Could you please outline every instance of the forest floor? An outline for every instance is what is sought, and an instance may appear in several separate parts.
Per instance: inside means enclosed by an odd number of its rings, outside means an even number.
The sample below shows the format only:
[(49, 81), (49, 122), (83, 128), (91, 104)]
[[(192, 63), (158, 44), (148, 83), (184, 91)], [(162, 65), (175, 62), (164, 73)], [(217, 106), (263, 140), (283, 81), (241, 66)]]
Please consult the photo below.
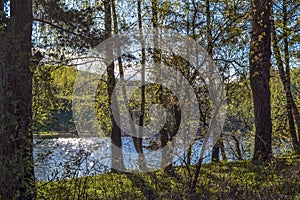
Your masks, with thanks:
[(194, 193), (190, 192), (189, 188), (195, 168), (195, 166), (186, 167), (188, 166), (173, 168), (173, 173), (168, 173), (163, 170), (159, 170), (147, 173), (110, 173), (82, 178), (70, 179), (58, 182), (49, 182), (47, 183), (41, 182), (37, 184), (38, 192), (38, 199), (126, 199), (130, 200), (137, 199), (210, 199), (291, 199), (300, 199), (300, 158), (285, 157), (283, 158), (277, 158), (267, 164), (258, 166), (249, 161), (224, 162), (205, 164), (202, 167), (196, 190)]

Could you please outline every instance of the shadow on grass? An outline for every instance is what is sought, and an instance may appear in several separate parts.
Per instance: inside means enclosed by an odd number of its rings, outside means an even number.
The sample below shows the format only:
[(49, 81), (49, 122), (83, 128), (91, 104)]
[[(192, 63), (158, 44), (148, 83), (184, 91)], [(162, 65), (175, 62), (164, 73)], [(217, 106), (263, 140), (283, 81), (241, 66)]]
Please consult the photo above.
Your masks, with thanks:
[(158, 195), (155, 189), (146, 182), (139, 174), (133, 173), (125, 173), (128, 179), (132, 182), (134, 186), (140, 189), (140, 190), (143, 194), (145, 198), (150, 200), (155, 199), (157, 199)]

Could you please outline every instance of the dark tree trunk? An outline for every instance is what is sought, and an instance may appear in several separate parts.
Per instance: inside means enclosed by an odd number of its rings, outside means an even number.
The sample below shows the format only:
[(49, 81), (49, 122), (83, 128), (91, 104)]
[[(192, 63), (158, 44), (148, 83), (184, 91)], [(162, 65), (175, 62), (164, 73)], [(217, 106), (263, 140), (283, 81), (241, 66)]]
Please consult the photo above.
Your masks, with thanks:
[[(290, 82), (289, 71), (287, 74), (286, 72), (290, 70), (287, 67), (285, 72), (283, 62), (281, 57), (281, 53), (279, 48), (277, 35), (276, 33), (274, 20), (273, 17), (271, 23), (272, 27), (272, 34), (273, 48), (275, 56), (277, 63), (279, 74), (284, 90), (286, 99), (286, 107), (290, 133), (292, 140), (292, 144), (294, 149), (298, 154), (300, 151), (300, 146), (299, 141), (297, 137), (297, 135), (294, 118), (293, 111), (293, 102), (294, 102), (290, 86)], [(288, 64), (287, 62), (286, 65)]]
[(220, 153), (221, 151), (222, 159), (222, 160), (226, 161), (227, 159), (226, 150), (225, 152), (225, 147), (223, 139), (223, 136), (221, 135), (217, 142), (214, 146), (212, 150), (212, 161), (217, 162), (221, 161), (220, 160)]
[[(138, 154), (138, 163), (139, 169), (144, 170), (146, 170), (147, 166), (146, 168), (145, 158), (143, 152), (142, 143), (142, 139), (138, 134), (137, 130), (136, 130), (134, 122), (130, 121), (131, 134), (135, 135), (131, 138), (133, 138), (134, 146)], [(120, 78), (124, 83), (125, 79), (125, 78), (123, 66), (121, 55), (121, 51), (119, 47), (115, 47), (117, 48), (117, 57), (119, 68)], [(118, 34), (117, 17), (116, 9), (115, 8), (115, 4), (113, 0), (112, 5), (113, 17), (114, 29), (114, 33), (117, 34)], [(125, 109), (128, 109), (129, 107), (129, 102), (127, 94), (125, 85), (123, 83), (121, 87), (122, 91), (123, 97), (126, 107)]]
[(2, 27), (4, 23), (5, 19), (4, 6), (4, 0), (0, 0), (0, 27)]
[[(165, 147), (164, 148), (162, 151), (161, 167), (165, 168), (166, 163), (168, 163), (167, 159), (166, 161), (167, 156), (167, 152), (169, 152), (168, 145), (167, 147), (168, 139), (168, 134), (167, 130), (163, 128), (160, 132), (161, 148)], [(156, 31), (153, 32), (154, 42), (153, 56), (155, 67), (155, 68), (159, 73), (159, 65), (161, 62), (161, 52), (158, 45), (158, 35)], [(151, 1), (152, 9), (152, 24), (154, 29), (158, 27), (158, 2), (157, 0), (153, 0)], [(164, 102), (163, 95), (164, 91), (162, 86), (160, 86), (159, 89), (158, 93), (159, 97), (159, 103), (163, 103)], [(170, 165), (168, 165), (167, 168), (170, 168)]]
[(223, 138), (223, 133), (220, 137), (220, 141), (219, 139), (220, 143), (220, 147), (222, 158), (223, 161), (227, 161), (227, 158), (226, 151)]
[(220, 143), (218, 140), (217, 143), (213, 146), (212, 153), (212, 158), (211, 158), (213, 162), (219, 162), (220, 161), (219, 157), (220, 149)]
[[(111, 137), (111, 147), (112, 171), (116, 172), (122, 170), (124, 170), (124, 164), (122, 150), (122, 139), (120, 127), (118, 125), (112, 113), (112, 101), (116, 101), (117, 100), (113, 92), (114, 89), (116, 85), (116, 79), (114, 73), (114, 63), (106, 63), (108, 64), (107, 71), (107, 83), (108, 97), (109, 95), (108, 102), (110, 110), (110, 117), (112, 126)], [(111, 37), (112, 28), (111, 13), (112, 0), (105, 0), (104, 2), (105, 20), (105, 37), (106, 39), (110, 37)], [(111, 54), (114, 52), (107, 52), (105, 53)], [(119, 116), (114, 116), (117, 117)]]
[(293, 113), (295, 117), (295, 121), (297, 126), (298, 136), (299, 142), (300, 144), (300, 114), (296, 104), (293, 98), (292, 101), (292, 105)]
[(187, 151), (187, 165), (191, 165), (192, 153), (192, 145), (189, 145)]
[(206, 12), (205, 10), (206, 20), (206, 27), (207, 43), (207, 51), (210, 56), (214, 55), (213, 54), (213, 41), (212, 36), (211, 21), (210, 4), (210, 0), (206, 0), (205, 2), (205, 6)]
[[(143, 41), (143, 32), (142, 19), (142, 15), (141, 0), (139, 0), (137, 1), (138, 7), (138, 23), (141, 41), (142, 41), (141, 46), (141, 57), (142, 55), (141, 62), (142, 67), (141, 72), (141, 80), (142, 84), (141, 91), (141, 100), (140, 109), (139, 126), (142, 127), (144, 126), (145, 110), (146, 99), (145, 82), (145, 72), (146, 54), (145, 49)], [(138, 137), (136, 140), (137, 148), (139, 148), (139, 162), (140, 166), (142, 169), (146, 169), (147, 167), (145, 162), (145, 158), (143, 154), (142, 141), (142, 131), (141, 127), (138, 131)]]
[[(295, 104), (291, 90), (291, 86), (290, 67), (290, 58), (289, 51), (288, 32), (288, 14), (287, 10), (288, 2), (289, 1), (285, 0), (283, 2), (283, 30), (284, 50), (284, 57), (286, 69), (285, 73), (286, 77), (286, 83), (288, 98), (288, 103), (287, 101), (288, 107), (288, 111), (292, 116), (292, 113), (294, 113), (298, 129), (298, 134), (300, 135), (299, 131), (300, 131), (299, 117), (299, 113), (297, 107), (293, 106)], [(293, 133), (296, 140), (293, 144), (294, 145), (294, 149), (298, 155), (299, 153), (300, 155), (300, 140), (297, 136), (296, 129)], [(293, 120), (293, 125), (295, 126), (294, 122)]]
[(271, 137), (272, 130), (270, 96), (270, 88), (269, 84), (270, 74), (271, 40), (271, 25), (270, 21), (271, 13), (271, 0), (252, 0), (251, 8), (252, 16), (252, 29), (250, 51), (250, 80), (254, 104), (255, 124), (256, 127), (255, 142), (253, 161), (263, 162), (271, 159), (272, 155), (272, 142)]
[[(186, 27), (187, 31), (187, 35), (190, 36), (190, 29), (191, 25), (189, 20), (190, 10), (188, 9), (190, 5), (189, 6), (189, 1), (185, 1), (186, 6), (185, 6), (188, 11), (188, 12), (186, 16), (186, 23), (187, 21)], [(192, 145), (191, 143), (188, 147), (187, 151), (186, 160), (187, 165), (190, 165), (191, 164), (192, 156)], [(184, 70), (183, 74), (187, 76), (186, 77), (190, 76), (190, 71), (188, 67)], [(195, 26), (195, 24), (196, 23), (192, 23), (192, 32), (194, 33)], [(193, 34), (192, 36), (194, 40), (196, 40), (195, 35)], [(194, 0), (193, 3), (195, 3)], [(194, 17), (193, 22), (194, 22), (194, 18), (195, 19)], [(196, 13), (195, 11), (194, 14)]]
[(16, 0), (10, 2), (10, 21), (5, 33), (1, 33), (0, 61), (1, 79), (1, 95), (0, 100), (1, 108), (0, 157), (0, 199), (14, 199), (31, 200), (35, 198), (35, 185), (33, 161), (33, 141), (31, 128), (32, 112), (31, 108), (32, 98), (32, 73), (30, 69), (31, 49), (32, 19), (32, 0)]
[(232, 136), (234, 140), (235, 145), (235, 149), (237, 157), (238, 160), (242, 160), (243, 159), (241, 151), (240, 144), (239, 140), (234, 136)]

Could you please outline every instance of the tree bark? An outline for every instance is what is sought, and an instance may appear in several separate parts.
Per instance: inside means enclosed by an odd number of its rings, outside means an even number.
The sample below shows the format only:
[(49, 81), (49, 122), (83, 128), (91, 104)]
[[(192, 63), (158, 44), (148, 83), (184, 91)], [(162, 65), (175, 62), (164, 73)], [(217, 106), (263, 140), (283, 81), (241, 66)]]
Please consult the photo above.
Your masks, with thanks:
[(1, 98), (0, 100), (1, 108), (0, 157), (0, 199), (15, 199), (30, 200), (35, 199), (35, 186), (33, 158), (33, 138), (31, 129), (32, 113), (32, 73), (30, 68), (31, 52), (32, 18), (32, 0), (16, 0), (10, 2), (10, 18), (8, 28), (4, 31), (7, 33), (1, 33), (1, 45), (0, 49), (1, 53), (0, 59), (1, 77)]
[(206, 11), (205, 12), (206, 18), (206, 22), (207, 26), (206, 26), (207, 42), (207, 51), (210, 56), (214, 55), (213, 54), (213, 45), (212, 36), (211, 21), (210, 4), (210, 0), (206, 0), (205, 3), (205, 7)]
[[(286, 69), (286, 79), (287, 89), (289, 101), (289, 112), (294, 113), (298, 130), (298, 136), (300, 136), (300, 125), (299, 112), (295, 104), (291, 90), (291, 86), (290, 67), (290, 57), (289, 52), (288, 33), (287, 27), (288, 25), (288, 15), (287, 10), (288, 2), (289, 1), (285, 0), (283, 2), (283, 36), (284, 44), (284, 57)], [(300, 137), (297, 138), (297, 135), (296, 132), (294, 137), (297, 139), (294, 150), (295, 150), (297, 154), (300, 154)]]
[[(167, 144), (168, 142), (168, 134), (166, 129), (164, 128), (162, 128), (159, 133), (160, 133), (160, 137), (161, 143), (162, 152), (161, 167), (164, 168), (165, 168), (165, 164), (169, 161), (166, 160), (167, 156), (167, 154), (169, 151)], [(157, 41), (158, 35), (155, 29), (155, 31), (153, 33), (154, 40), (153, 57), (155, 68), (158, 74), (159, 74), (159, 65), (161, 62), (161, 52), (158, 45), (158, 39)], [(158, 2), (157, 0), (153, 0), (151, 1), (152, 9), (152, 25), (154, 29), (158, 27)], [(161, 105), (164, 101), (163, 97), (163, 93), (164, 93), (162, 85), (161, 84), (157, 93), (159, 96), (159, 103), (161, 103)], [(171, 163), (169, 164), (168, 164), (166, 168), (170, 168)]]
[(235, 149), (237, 157), (238, 160), (242, 160), (243, 159), (241, 151), (240, 144), (239, 140), (233, 135), (232, 138), (233, 136), (235, 147)]
[[(137, 135), (137, 133), (134, 122), (130, 121), (130, 123), (131, 133), (135, 136), (131, 137), (133, 138), (134, 146), (138, 154), (138, 163), (139, 169), (144, 170), (146, 170), (147, 166), (146, 168), (145, 158), (143, 153), (142, 142), (142, 138)], [(115, 47), (117, 48), (117, 58), (119, 67), (120, 79), (121, 79), (124, 84), (125, 81), (125, 79), (123, 65), (121, 55), (121, 51), (119, 47)], [(117, 34), (118, 34), (117, 18), (117, 15), (114, 2), (112, 2), (113, 19), (114, 27), (114, 33)], [(123, 83), (121, 87), (124, 100), (126, 106), (125, 110), (129, 108), (129, 102), (125, 86)]]
[(292, 103), (293, 114), (294, 114), (297, 127), (298, 135), (299, 143), (300, 141), (300, 114), (296, 104), (293, 98)]
[(2, 27), (5, 20), (4, 5), (4, 0), (0, 0), (0, 27)]
[(137, 1), (138, 7), (138, 22), (139, 30), (141, 41), (141, 57), (142, 55), (141, 62), (142, 67), (141, 70), (141, 85), (142, 83), (141, 90), (141, 101), (140, 108), (139, 125), (140, 127), (138, 131), (138, 135), (137, 142), (140, 154), (139, 155), (139, 162), (142, 168), (145, 169), (147, 167), (145, 162), (145, 158), (143, 154), (142, 143), (142, 127), (144, 126), (145, 110), (146, 100), (145, 81), (145, 71), (146, 55), (144, 43), (143, 38), (143, 32), (142, 19), (141, 0), (139, 0)]
[(213, 147), (212, 151), (212, 155), (211, 160), (214, 162), (219, 162), (220, 160), (219, 156), (220, 150), (220, 145), (218, 140), (215, 145)]
[[(108, 67), (107, 68), (107, 83), (108, 97), (109, 95), (108, 101), (110, 112), (110, 117), (112, 126), (111, 137), (111, 160), (112, 158), (111, 170), (115, 172), (121, 171), (125, 169), (124, 165), (122, 149), (122, 137), (120, 128), (117, 123), (112, 113), (112, 101), (116, 101), (117, 100), (115, 95), (113, 92), (116, 85), (116, 79), (114, 73), (114, 62), (110, 63), (107, 63)], [(112, 0), (105, 0), (104, 2), (105, 20), (105, 37), (106, 39), (110, 37), (111, 37), (112, 28), (111, 13)], [(114, 52), (107, 52), (105, 53), (111, 54)], [(114, 116), (117, 117), (119, 116)]]
[(256, 128), (253, 161), (262, 162), (270, 160), (272, 156), (272, 140), (271, 136), (272, 130), (270, 97), (270, 88), (269, 84), (270, 74), (271, 40), (271, 24), (270, 20), (271, 14), (271, 0), (252, 0), (251, 5), (252, 23), (252, 27), (250, 51), (250, 81), (254, 104), (255, 124)]
[(223, 161), (227, 161), (227, 158), (226, 151), (223, 138), (223, 134), (222, 133), (219, 140), (220, 142), (220, 147), (222, 158)]

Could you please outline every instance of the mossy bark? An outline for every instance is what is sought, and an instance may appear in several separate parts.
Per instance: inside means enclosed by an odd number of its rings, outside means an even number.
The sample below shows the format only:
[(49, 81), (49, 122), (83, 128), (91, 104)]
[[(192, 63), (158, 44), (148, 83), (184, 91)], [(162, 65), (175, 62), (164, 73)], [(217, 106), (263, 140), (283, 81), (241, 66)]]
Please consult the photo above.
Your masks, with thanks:
[(271, 65), (270, 61), (271, 55), (271, 23), (270, 19), (271, 15), (271, 0), (251, 0), (252, 28), (250, 50), (250, 81), (254, 103), (255, 125), (256, 128), (253, 161), (263, 162), (271, 159), (272, 155), (272, 135), (271, 137), (272, 129), (271, 115), (270, 92), (270, 87), (269, 83), (270, 77), (270, 69)]
[(1, 44), (0, 48), (1, 52), (0, 62), (1, 76), (1, 97), (0, 101), (1, 107), (0, 152), (0, 199), (14, 199), (31, 200), (35, 198), (35, 184), (33, 158), (33, 141), (31, 128), (32, 116), (32, 85), (31, 58), (32, 13), (32, 0), (16, 0), (10, 2), (10, 20), (7, 19), (7, 26), (1, 31)]

